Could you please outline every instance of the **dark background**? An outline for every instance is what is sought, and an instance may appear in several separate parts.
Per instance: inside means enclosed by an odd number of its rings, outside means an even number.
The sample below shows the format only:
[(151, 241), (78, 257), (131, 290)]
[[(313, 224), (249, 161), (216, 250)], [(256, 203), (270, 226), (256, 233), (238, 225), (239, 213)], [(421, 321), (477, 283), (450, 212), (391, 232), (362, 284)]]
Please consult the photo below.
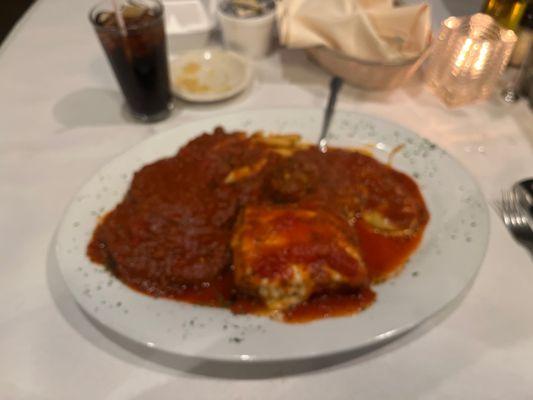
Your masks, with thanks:
[(0, 14), (0, 44), (2, 44), (5, 38), (9, 32), (18, 20), (29, 7), (33, 4), (35, 0), (7, 0), (2, 3)]

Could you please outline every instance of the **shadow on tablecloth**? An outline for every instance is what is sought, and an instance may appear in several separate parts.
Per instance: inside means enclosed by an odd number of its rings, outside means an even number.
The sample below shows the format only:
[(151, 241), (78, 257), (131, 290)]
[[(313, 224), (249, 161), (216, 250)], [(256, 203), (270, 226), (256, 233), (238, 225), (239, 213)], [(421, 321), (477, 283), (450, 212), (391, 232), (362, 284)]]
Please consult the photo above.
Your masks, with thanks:
[(135, 121), (128, 112), (121, 93), (116, 90), (93, 87), (88, 87), (70, 92), (54, 104), (53, 111), (54, 119), (65, 128), (60, 130), (56, 133), (61, 133), (70, 129), (87, 126), (117, 125)]

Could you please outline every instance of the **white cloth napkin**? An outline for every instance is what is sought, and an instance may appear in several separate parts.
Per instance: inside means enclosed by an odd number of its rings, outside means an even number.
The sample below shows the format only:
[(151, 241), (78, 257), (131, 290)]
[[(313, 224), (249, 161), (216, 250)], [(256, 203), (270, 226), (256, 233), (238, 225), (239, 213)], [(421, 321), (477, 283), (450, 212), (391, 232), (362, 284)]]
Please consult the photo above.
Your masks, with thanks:
[(393, 0), (280, 0), (277, 5), (277, 13), (280, 42), (290, 48), (304, 48), (322, 45), (342, 52), (350, 56), (369, 61), (399, 61), (415, 57), (421, 53), (429, 43), (431, 31), (430, 8), (426, 3), (414, 5), (394, 7)]

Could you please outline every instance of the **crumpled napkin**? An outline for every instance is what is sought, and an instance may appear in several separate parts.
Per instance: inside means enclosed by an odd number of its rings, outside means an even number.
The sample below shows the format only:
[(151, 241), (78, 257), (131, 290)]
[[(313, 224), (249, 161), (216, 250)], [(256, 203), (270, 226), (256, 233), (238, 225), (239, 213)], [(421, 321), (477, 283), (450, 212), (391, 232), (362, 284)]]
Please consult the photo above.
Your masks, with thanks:
[(426, 3), (395, 7), (392, 0), (282, 0), (277, 3), (276, 9), (280, 42), (290, 48), (306, 48), (322, 45), (359, 59), (378, 62), (402, 61), (418, 56), (428, 45), (431, 33), (430, 8)]

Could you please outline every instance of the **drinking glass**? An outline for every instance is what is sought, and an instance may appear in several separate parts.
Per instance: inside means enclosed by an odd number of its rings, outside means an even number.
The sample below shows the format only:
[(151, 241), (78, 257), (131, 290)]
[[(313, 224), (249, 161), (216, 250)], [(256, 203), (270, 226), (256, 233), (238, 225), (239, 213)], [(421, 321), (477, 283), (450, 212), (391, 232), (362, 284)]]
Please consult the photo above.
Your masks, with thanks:
[(164, 119), (168, 116), (172, 107), (167, 61), (166, 39), (164, 30), (163, 5), (159, 0), (144, 0), (114, 1), (106, 0), (98, 3), (90, 12), (89, 16), (124, 96), (129, 109), (134, 117), (145, 122), (152, 122)]

